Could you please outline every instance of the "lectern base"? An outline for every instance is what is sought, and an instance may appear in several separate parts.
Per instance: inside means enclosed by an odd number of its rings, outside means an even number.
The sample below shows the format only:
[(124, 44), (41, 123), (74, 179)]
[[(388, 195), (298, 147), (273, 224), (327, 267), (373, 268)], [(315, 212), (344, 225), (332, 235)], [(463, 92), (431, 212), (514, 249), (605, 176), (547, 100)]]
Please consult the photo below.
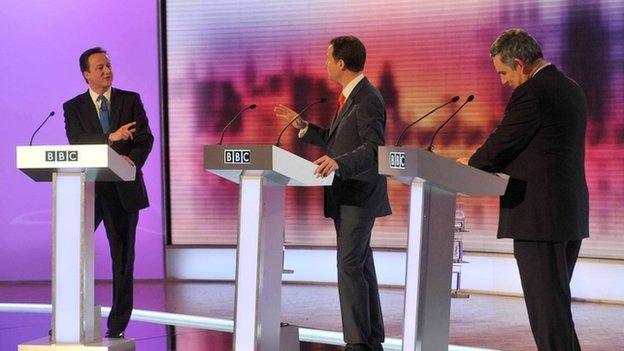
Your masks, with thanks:
[(280, 351), (300, 351), (299, 334), (298, 326), (285, 324), (286, 325), (281, 325), (280, 330)]
[(18, 351), (135, 351), (135, 344), (133, 339), (111, 339), (105, 338), (89, 344), (87, 345), (65, 344), (51, 344), (49, 337), (45, 337), (22, 344), (18, 345)]

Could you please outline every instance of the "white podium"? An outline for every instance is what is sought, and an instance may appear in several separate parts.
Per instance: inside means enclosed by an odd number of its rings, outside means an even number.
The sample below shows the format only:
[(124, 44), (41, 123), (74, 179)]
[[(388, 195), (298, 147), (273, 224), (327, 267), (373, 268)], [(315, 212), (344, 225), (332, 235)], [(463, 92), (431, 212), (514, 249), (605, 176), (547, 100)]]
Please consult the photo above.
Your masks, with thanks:
[(236, 291), (235, 295), (234, 340), (233, 349), (237, 351), (288, 351), (299, 350), (298, 336), (296, 342), (280, 342), (289, 327), (282, 328), (280, 337), (281, 281), (283, 265), (284, 218), (285, 186), (327, 186), (332, 184), (333, 174), (325, 178), (318, 178), (313, 174), (316, 167), (313, 163), (273, 145), (209, 145), (204, 147), (204, 167), (207, 171), (239, 184), (239, 228), (237, 242)]
[(456, 194), (471, 196), (492, 196), (505, 194), (508, 176), (492, 174), (447, 159), (425, 150), (408, 147), (383, 146), (379, 148), (379, 172), (410, 186), (405, 292), (403, 342), (402, 351), (447, 351), (449, 343), (450, 293), (452, 274), (452, 256)]
[(134, 180), (136, 169), (107, 145), (88, 145), (17, 146), (17, 168), (34, 180), (40, 182), (52, 181), (53, 185), (52, 227), (53, 243), (52, 266), (52, 335), (41, 338), (18, 346), (18, 351), (58, 350), (134, 350), (134, 341), (124, 339), (102, 339), (100, 334), (100, 307), (94, 305), (94, 248), (93, 243), (94, 221), (94, 181), (127, 181)]

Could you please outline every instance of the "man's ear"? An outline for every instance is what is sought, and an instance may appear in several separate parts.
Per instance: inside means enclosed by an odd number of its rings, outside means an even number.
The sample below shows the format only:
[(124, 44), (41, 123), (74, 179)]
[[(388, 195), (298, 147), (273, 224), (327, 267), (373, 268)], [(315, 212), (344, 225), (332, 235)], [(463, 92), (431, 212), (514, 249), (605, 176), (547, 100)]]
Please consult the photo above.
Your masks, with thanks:
[(343, 71), (346, 70), (346, 65), (344, 61), (345, 60), (340, 59), (338, 62), (338, 64), (339, 68)]
[(521, 59), (515, 58), (514, 60), (516, 67), (520, 69), (521, 73), (528, 75), (531, 73), (530, 67), (523, 61)]

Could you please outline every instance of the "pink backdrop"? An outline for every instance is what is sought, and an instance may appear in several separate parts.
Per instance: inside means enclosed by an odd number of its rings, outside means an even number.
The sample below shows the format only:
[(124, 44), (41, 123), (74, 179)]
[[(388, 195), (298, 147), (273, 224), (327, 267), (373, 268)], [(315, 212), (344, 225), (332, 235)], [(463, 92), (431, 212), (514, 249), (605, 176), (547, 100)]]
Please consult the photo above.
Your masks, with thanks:
[[(115, 0), (102, 3), (74, 0), (65, 0), (60, 2), (3, 0), (0, 16), (0, 65), (2, 72), (0, 83), (0, 111), (4, 124), (0, 130), (2, 166), (0, 173), (0, 192), (2, 199), (0, 206), (0, 280), (49, 280), (51, 276), (51, 183), (36, 183), (16, 169), (15, 150), (16, 145), (27, 145), (32, 132), (52, 109), (56, 112), (35, 138), (35, 144), (66, 144), (63, 116), (62, 103), (88, 89), (78, 67), (78, 57), (87, 48), (100, 45), (109, 51), (115, 74), (115, 86), (141, 93), (156, 142), (144, 169), (151, 207), (141, 212), (137, 236), (135, 277), (140, 278), (158, 278), (164, 276), (160, 157), (160, 121), (159, 98), (157, 10), (156, 2), (131, 2)], [(96, 234), (96, 279), (110, 279), (110, 256), (104, 231), (101, 227)]]

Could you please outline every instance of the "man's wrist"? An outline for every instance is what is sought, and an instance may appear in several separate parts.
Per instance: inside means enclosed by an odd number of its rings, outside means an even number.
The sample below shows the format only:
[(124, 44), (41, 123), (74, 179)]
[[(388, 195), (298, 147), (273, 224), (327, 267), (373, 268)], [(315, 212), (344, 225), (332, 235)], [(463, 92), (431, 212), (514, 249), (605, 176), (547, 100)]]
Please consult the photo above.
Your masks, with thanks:
[(299, 129), (298, 138), (303, 138), (308, 130), (309, 126), (309, 123), (306, 121), (302, 121), (306, 124), (305, 125), (304, 127)]
[(297, 121), (299, 123), (295, 123), (295, 127), (300, 130), (307, 128), (308, 124), (308, 122), (304, 120), (301, 120), (301, 122)]

